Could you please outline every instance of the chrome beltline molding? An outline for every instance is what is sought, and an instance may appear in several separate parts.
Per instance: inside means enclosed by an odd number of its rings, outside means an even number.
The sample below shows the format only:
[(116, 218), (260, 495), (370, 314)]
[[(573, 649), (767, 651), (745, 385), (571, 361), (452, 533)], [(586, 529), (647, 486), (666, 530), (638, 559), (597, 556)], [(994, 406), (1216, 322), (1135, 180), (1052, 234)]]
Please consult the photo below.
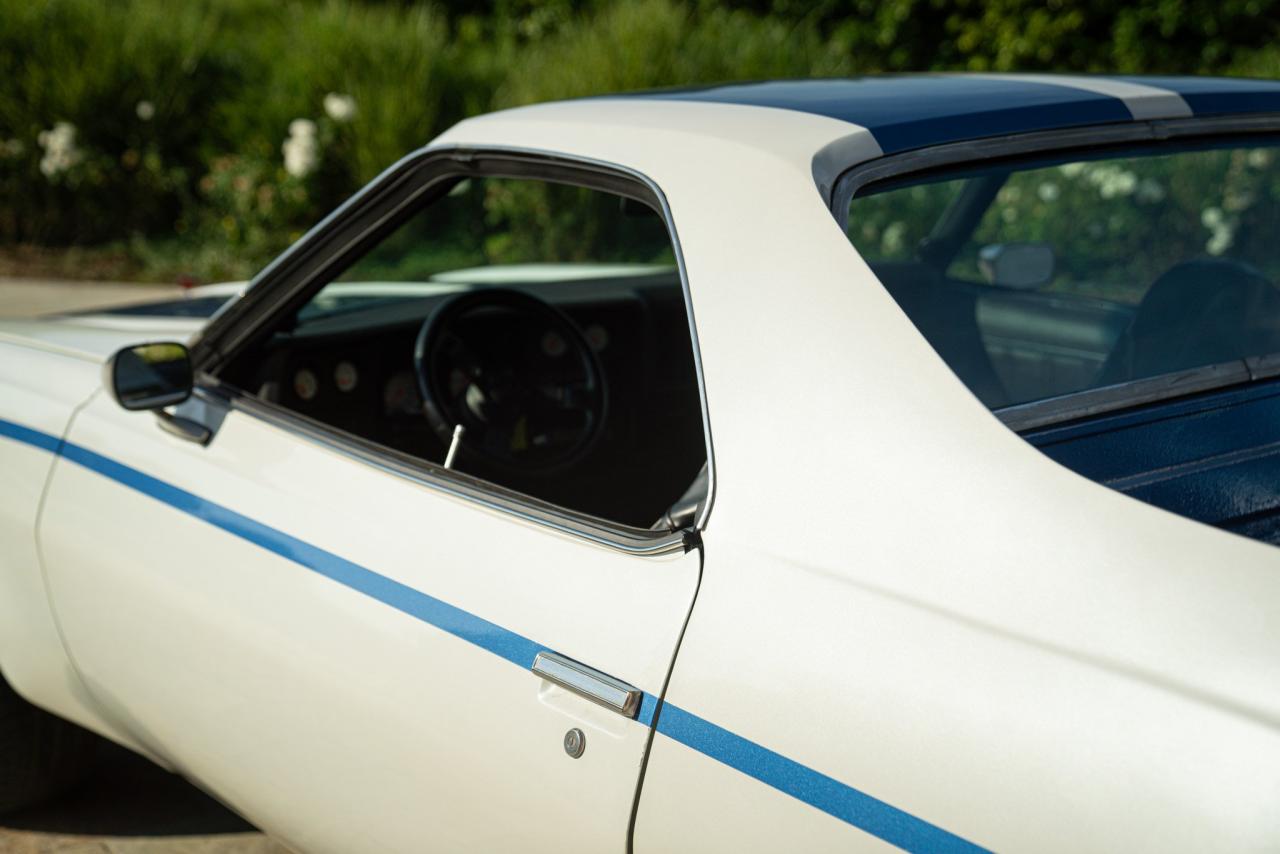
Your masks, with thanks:
[(657, 556), (689, 550), (686, 532), (651, 534), (640, 529), (629, 529), (585, 517), (576, 517), (561, 509), (514, 493), (502, 494), (493, 485), (406, 455), (400, 455), (379, 446), (359, 442), (327, 426), (243, 394), (231, 394), (205, 386), (197, 389), (195, 396), (211, 404), (224, 406), (384, 472), (519, 519), (619, 551), (638, 556)]

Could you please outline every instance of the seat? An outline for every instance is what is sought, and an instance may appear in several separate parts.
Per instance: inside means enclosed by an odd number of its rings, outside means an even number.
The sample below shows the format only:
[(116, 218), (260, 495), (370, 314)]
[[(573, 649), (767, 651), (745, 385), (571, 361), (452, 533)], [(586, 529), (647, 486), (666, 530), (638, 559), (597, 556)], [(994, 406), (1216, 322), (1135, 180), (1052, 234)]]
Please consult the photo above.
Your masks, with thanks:
[(1176, 264), (1156, 279), (1142, 299), (1130, 325), (1122, 334), (1099, 375), (1098, 385), (1108, 385), (1280, 351), (1280, 293), (1259, 270), (1241, 261), (1219, 258), (1202, 258)]

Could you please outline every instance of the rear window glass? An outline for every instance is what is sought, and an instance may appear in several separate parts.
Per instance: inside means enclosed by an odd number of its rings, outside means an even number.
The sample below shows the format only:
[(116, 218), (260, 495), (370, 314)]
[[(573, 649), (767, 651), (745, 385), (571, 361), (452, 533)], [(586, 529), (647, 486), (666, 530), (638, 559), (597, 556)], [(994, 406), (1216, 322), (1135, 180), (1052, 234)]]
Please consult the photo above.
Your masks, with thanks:
[(906, 313), (955, 372), (989, 407), (998, 408), (1280, 351), (1280, 152), (1273, 142), (1162, 149), (994, 166), (868, 189), (850, 202), (848, 237)]

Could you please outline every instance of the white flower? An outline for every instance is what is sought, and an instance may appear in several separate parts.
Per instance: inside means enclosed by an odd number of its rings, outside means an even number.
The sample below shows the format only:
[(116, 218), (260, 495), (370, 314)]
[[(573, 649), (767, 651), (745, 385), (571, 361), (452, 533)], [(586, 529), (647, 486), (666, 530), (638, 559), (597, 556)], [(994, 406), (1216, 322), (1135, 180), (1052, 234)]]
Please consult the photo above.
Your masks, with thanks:
[(314, 121), (304, 118), (300, 118), (292, 121), (289, 126), (289, 133), (291, 137), (308, 138), (315, 138), (317, 131), (317, 127)]
[(1222, 254), (1234, 244), (1234, 233), (1238, 223), (1234, 218), (1227, 217), (1219, 207), (1208, 207), (1202, 211), (1201, 218), (1202, 223), (1212, 234), (1204, 246), (1208, 253), (1216, 256)]
[(1099, 194), (1103, 199), (1110, 199), (1119, 196), (1127, 196), (1133, 194), (1137, 187), (1138, 181), (1135, 174), (1112, 164), (1102, 164), (1091, 169), (1087, 175), (1087, 180), (1098, 188)]
[(45, 151), (39, 163), (40, 171), (47, 177), (52, 177), (69, 169), (79, 162), (82, 156), (75, 144), (76, 128), (68, 122), (57, 122), (53, 128), (39, 133), (36, 140)]
[(319, 156), (315, 122), (300, 118), (292, 121), (289, 126), (289, 135), (282, 145), (285, 169), (290, 175), (300, 178), (309, 174), (317, 167)]
[(1247, 156), (1247, 162), (1250, 167), (1257, 169), (1262, 169), (1269, 165), (1271, 161), (1271, 153), (1264, 149), (1253, 149)]
[(155, 113), (155, 108), (153, 103), (147, 100), (140, 100), (135, 107), (135, 112), (138, 118), (143, 121), (148, 121), (154, 117)]
[(324, 111), (333, 121), (342, 123), (350, 121), (356, 115), (356, 104), (353, 96), (337, 93), (329, 93), (324, 97), (323, 102)]
[(25, 150), (25, 146), (21, 139), (13, 138), (0, 142), (0, 156), (10, 157), (15, 158), (21, 156)]
[(1231, 247), (1234, 241), (1234, 229), (1228, 224), (1214, 230), (1205, 247), (1207, 252), (1211, 255), (1217, 256), (1222, 254)]
[(1143, 178), (1139, 185), (1137, 193), (1137, 198), (1140, 202), (1149, 203), (1154, 203), (1162, 201), (1166, 195), (1166, 191), (1160, 183), (1151, 178)]
[(884, 230), (881, 240), (881, 250), (886, 255), (893, 255), (901, 251), (904, 247), (907, 228), (904, 222), (896, 221), (887, 226)]
[(1047, 203), (1055, 201), (1059, 197), (1060, 193), (1058, 185), (1052, 182), (1047, 181), (1040, 184), (1037, 191), (1037, 194), (1041, 200)]

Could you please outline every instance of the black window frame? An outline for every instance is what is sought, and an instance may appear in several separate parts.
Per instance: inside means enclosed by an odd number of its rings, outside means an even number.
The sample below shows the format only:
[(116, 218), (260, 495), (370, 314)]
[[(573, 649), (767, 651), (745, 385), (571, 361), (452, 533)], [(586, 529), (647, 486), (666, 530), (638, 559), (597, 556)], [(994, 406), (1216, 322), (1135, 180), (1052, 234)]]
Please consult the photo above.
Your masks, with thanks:
[[(685, 261), (667, 199), (656, 183), (640, 172), (616, 164), (555, 153), (504, 147), (453, 146), (423, 149), (399, 161), (337, 209), (259, 273), (240, 298), (219, 313), (191, 344), (198, 399), (257, 418), (379, 469), (495, 510), (613, 549), (637, 555), (655, 555), (696, 548), (711, 512), (716, 480), (707, 395)], [(685, 307), (700, 402), (707, 471), (707, 493), (691, 526), (675, 531), (636, 528), (566, 508), (368, 440), (256, 396), (221, 379), (220, 374), (237, 356), (260, 343), (332, 280), (333, 276), (433, 200), (433, 192), (442, 195), (459, 180), (474, 177), (516, 178), (562, 183), (620, 195), (647, 204), (662, 216), (673, 250)]]

